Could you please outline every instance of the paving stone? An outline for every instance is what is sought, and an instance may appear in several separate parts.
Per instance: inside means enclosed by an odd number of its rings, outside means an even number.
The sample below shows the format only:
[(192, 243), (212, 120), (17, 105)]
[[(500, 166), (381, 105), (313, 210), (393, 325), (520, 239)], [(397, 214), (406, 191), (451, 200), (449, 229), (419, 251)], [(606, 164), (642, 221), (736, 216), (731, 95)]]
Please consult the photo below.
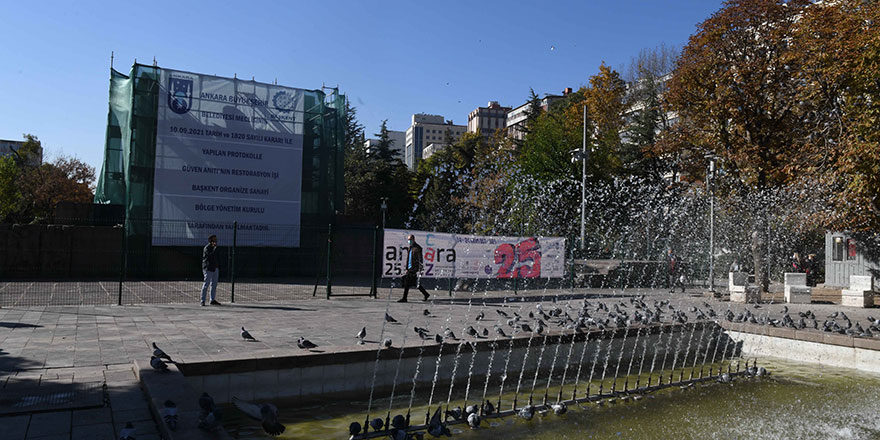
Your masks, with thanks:
[(30, 419), (30, 415), (19, 415), (21, 416), (0, 417), (0, 431), (4, 439), (13, 440), (21, 440), (25, 439)]
[(112, 429), (112, 421), (113, 421), (111, 408), (103, 407), (102, 408), (98, 408), (79, 410), (74, 410), (72, 414), (72, 425), (75, 427), (84, 425), (111, 424), (111, 431)]
[(77, 426), (73, 427), (70, 438), (72, 440), (117, 440), (113, 427), (113, 423), (109, 423), (92, 424)]
[(58, 411), (60, 412), (41, 413), (32, 415), (29, 429), (28, 430), (28, 439), (37, 437), (61, 434), (65, 434), (69, 435), (71, 427), (71, 411)]

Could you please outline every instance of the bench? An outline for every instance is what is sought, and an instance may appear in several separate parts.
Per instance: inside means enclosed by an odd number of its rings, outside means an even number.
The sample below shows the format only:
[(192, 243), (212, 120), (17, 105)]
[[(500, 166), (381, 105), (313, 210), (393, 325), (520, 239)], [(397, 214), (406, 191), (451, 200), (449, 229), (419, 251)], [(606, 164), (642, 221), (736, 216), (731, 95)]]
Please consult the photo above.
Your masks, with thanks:
[(729, 272), (729, 284), (728, 289), (730, 293), (730, 302), (747, 303), (755, 303), (760, 302), (760, 294), (757, 286), (749, 286), (749, 274), (742, 272)]

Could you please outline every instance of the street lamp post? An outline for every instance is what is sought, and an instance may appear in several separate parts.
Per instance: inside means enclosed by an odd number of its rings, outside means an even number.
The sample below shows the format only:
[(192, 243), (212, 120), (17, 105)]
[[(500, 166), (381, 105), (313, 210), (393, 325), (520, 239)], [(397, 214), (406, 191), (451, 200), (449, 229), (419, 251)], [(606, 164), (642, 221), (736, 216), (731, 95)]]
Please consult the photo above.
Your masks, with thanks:
[(710, 194), (710, 208), (709, 237), (709, 292), (715, 294), (714, 275), (714, 200), (715, 182), (716, 160), (719, 158), (713, 154), (709, 154), (705, 156), (709, 161), (709, 167), (707, 175), (707, 184)]
[(580, 150), (576, 149), (570, 151), (572, 158), (572, 163), (581, 162), (582, 166), (582, 191), (581, 210), (580, 237), (580, 249), (583, 254), (585, 247), (585, 209), (586, 187), (586, 178), (588, 154), (587, 145), (587, 106), (584, 104), (583, 111), (583, 138), (582, 147)]
[(386, 212), (388, 207), (386, 201), (387, 203), (388, 198), (386, 197), (382, 197), (381, 199), (381, 203), (380, 207), (382, 214), (382, 228), (384, 232), (386, 220)]

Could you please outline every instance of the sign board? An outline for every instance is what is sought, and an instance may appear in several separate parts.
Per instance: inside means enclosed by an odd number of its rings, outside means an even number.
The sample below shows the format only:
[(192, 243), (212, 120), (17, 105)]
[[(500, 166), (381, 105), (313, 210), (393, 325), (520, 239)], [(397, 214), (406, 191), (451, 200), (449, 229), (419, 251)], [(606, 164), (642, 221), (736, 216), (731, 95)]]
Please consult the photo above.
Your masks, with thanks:
[(423, 251), (424, 269), (420, 276), (426, 278), (495, 278), (499, 279), (522, 278), (560, 278), (564, 276), (565, 258), (565, 239), (556, 237), (496, 237), (389, 229), (384, 231), (382, 276), (386, 278), (400, 277), (405, 273), (408, 251), (407, 237), (412, 234)]
[(249, 81), (161, 69), (157, 119), (152, 242), (156, 246), (183, 245), (204, 245), (209, 235), (216, 234), (222, 242), (231, 243), (233, 222), (238, 221), (238, 246), (298, 247), (300, 238), (303, 132), (303, 90)]

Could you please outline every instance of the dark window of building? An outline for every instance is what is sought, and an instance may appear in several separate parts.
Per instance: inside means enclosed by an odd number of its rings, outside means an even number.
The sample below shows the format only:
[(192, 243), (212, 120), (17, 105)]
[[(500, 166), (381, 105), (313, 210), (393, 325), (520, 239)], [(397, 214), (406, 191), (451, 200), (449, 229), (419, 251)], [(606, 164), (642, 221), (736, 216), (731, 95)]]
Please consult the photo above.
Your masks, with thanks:
[(832, 250), (832, 261), (844, 261), (845, 242), (843, 237), (833, 237)]

